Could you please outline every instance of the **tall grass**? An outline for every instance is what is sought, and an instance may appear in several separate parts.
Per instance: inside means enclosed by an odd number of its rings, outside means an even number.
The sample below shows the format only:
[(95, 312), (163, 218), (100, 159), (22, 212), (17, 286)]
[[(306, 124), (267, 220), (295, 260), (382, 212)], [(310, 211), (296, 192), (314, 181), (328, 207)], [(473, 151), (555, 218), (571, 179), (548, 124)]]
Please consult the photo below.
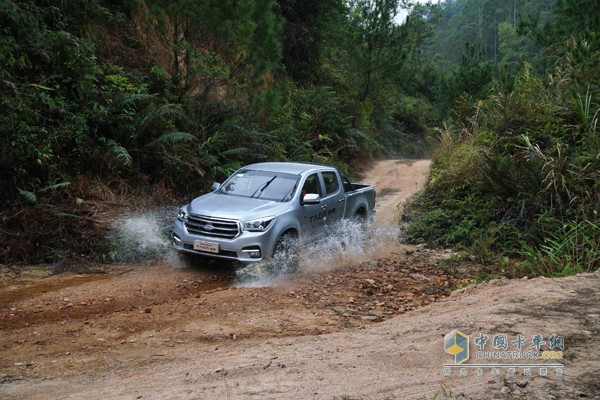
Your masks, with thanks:
[(599, 269), (600, 235), (598, 212), (600, 201), (600, 137), (597, 127), (600, 110), (598, 102), (598, 84), (589, 86), (584, 92), (575, 78), (572, 66), (558, 65), (554, 74), (545, 79), (537, 76), (527, 67), (516, 77), (513, 89), (509, 93), (499, 86), (483, 101), (472, 107), (469, 115), (461, 115), (439, 130), (435, 142), (432, 170), (426, 190), (412, 200), (408, 214), (407, 236), (409, 240), (468, 248), (483, 261), (507, 255), (520, 258), (523, 272), (537, 275), (560, 276)]
[(536, 275), (553, 276), (566, 276), (582, 272), (589, 272), (598, 269), (600, 261), (600, 224), (585, 220), (578, 222), (569, 222), (565, 224), (556, 232), (549, 232), (543, 243), (538, 246), (525, 242), (521, 243), (520, 255), (525, 258), (520, 265)]

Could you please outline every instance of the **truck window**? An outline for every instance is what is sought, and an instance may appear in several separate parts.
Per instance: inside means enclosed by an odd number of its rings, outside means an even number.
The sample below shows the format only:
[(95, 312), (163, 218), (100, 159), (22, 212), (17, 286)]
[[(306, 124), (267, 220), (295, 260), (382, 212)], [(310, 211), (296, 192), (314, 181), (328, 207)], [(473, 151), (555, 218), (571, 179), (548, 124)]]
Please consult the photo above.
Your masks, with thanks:
[(326, 194), (326, 196), (328, 196), (338, 192), (339, 188), (339, 183), (337, 178), (337, 174), (334, 172), (328, 171), (330, 172), (322, 172), (322, 176), (325, 184)]
[(343, 183), (345, 192), (347, 193), (353, 191), (353, 186), (350, 182), (348, 178), (344, 176), (342, 176)]
[(319, 194), (321, 197), (321, 193), (319, 179), (318, 174), (314, 174), (310, 175), (306, 180), (302, 188), (301, 197), (301, 201), (302, 201), (305, 195), (310, 193), (313, 194)]
[(252, 198), (256, 198), (281, 202), (289, 201), (295, 190), (299, 178), (298, 175), (255, 170), (249, 170), (245, 169), (239, 171), (227, 180), (217, 192), (221, 194)]

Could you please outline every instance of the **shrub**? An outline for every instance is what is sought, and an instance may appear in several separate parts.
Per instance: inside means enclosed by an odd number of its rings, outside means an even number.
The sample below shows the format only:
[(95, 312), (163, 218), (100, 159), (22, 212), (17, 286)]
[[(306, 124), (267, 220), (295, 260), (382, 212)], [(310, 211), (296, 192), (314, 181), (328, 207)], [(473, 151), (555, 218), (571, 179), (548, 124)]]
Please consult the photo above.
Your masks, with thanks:
[(408, 213), (407, 237), (414, 241), (426, 241), (440, 245), (452, 244), (468, 247), (485, 258), (500, 253), (524, 257), (524, 266), (538, 274), (557, 275), (597, 269), (600, 256), (597, 207), (600, 201), (599, 181), (600, 173), (600, 143), (597, 129), (598, 111), (597, 93), (590, 90), (583, 95), (577, 91), (578, 85), (560, 68), (546, 81), (535, 76), (528, 67), (515, 80), (514, 89), (506, 94), (500, 86), (486, 99), (471, 110), (471, 115), (438, 132), (429, 183), (425, 191), (412, 201), (412, 211)]

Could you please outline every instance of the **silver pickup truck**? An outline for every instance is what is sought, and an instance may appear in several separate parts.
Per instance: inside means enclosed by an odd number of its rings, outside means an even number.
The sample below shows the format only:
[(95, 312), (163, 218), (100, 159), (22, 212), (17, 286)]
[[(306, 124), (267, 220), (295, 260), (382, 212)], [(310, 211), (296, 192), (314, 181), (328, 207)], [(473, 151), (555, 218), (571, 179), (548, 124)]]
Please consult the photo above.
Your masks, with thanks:
[(180, 209), (172, 232), (172, 243), (176, 250), (185, 254), (194, 254), (249, 263), (269, 259), (284, 248), (287, 238), (308, 238), (313, 237), (341, 219), (358, 218), (366, 223), (374, 214), (375, 192), (373, 186), (352, 184), (335, 167), (305, 163), (283, 163), (274, 162), (254, 164), (241, 168), (222, 184), (214, 183), (211, 193), (200, 196)]

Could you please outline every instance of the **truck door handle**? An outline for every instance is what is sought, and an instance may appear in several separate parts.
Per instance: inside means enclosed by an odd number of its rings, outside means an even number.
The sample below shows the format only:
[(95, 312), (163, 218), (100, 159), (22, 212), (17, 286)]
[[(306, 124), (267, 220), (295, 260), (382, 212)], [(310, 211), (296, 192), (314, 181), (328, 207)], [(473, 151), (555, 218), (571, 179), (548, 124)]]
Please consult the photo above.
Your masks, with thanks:
[(346, 200), (342, 198), (343, 199), (338, 200), (338, 203), (342, 203)]
[(327, 205), (325, 204), (321, 206), (321, 209), (326, 209), (327, 207)]

